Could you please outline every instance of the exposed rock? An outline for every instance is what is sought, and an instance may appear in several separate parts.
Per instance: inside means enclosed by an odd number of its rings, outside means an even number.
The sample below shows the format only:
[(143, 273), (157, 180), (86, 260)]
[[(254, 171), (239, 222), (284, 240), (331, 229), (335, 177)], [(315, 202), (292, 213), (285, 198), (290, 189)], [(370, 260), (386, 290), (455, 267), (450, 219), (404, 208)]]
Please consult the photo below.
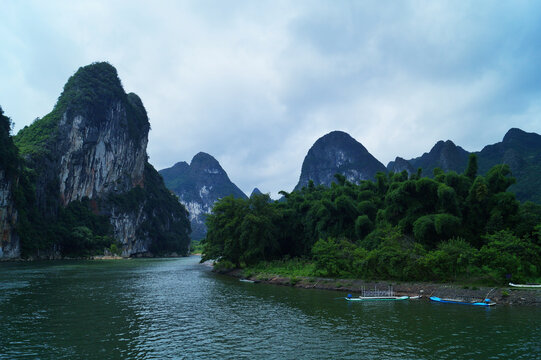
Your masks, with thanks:
[(204, 238), (206, 234), (205, 218), (210, 212), (215, 202), (220, 198), (231, 195), (240, 198), (248, 198), (229, 178), (227, 174), (216, 159), (207, 153), (201, 152), (194, 156), (189, 166), (186, 162), (180, 162), (169, 168), (160, 170), (160, 173), (164, 179), (166, 186), (178, 196), (181, 203), (184, 204), (188, 211), (190, 219), (192, 231), (192, 239), (197, 240)]
[(10, 259), (20, 257), (20, 247), (19, 236), (16, 227), (18, 216), (18, 212), (15, 205), (14, 191), (18, 184), (20, 168), (20, 163), (17, 149), (13, 142), (10, 132), (12, 124), (10, 118), (5, 116), (2, 108), (0, 106), (0, 236), (0, 259)]
[(15, 226), (17, 221), (17, 211), (14, 204), (12, 191), (13, 187), (12, 181), (6, 178), (5, 171), (0, 170), (0, 228), (1, 232), (0, 247), (0, 259), (7, 259), (18, 258), (20, 255), (20, 247), (19, 238), (15, 230)]
[(354, 139), (347, 133), (340, 131), (334, 131), (318, 139), (310, 149), (303, 162), (299, 183), (296, 185), (295, 190), (300, 189), (308, 184), (311, 179), (316, 186), (322, 184), (328, 186), (335, 181), (334, 175), (338, 173), (344, 175), (348, 181), (356, 183), (362, 180), (374, 179), (376, 173), (380, 171), (385, 172), (386, 168), (367, 151), (365, 147)]
[(112, 192), (123, 193), (138, 185), (143, 184), (143, 171), (147, 156), (146, 149), (148, 138), (148, 129), (141, 129), (143, 137), (131, 138), (125, 130), (125, 125), (127, 121), (127, 111), (124, 104), (119, 101), (112, 105), (102, 122), (97, 122), (92, 118), (78, 115), (71, 119), (64, 113), (59, 128), (59, 139), (64, 139), (59, 143), (59, 148), (64, 150), (61, 158), (59, 171), (60, 191), (64, 204), (86, 197), (91, 199)]

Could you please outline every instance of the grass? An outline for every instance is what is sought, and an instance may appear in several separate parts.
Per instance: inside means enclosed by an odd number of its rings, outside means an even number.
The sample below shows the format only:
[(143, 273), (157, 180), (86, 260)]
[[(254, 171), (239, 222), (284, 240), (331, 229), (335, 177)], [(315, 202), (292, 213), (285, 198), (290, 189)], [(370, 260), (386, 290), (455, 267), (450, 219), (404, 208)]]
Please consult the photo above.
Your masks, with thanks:
[(244, 267), (244, 276), (249, 277), (255, 274), (264, 275), (277, 275), (287, 277), (298, 280), (299, 277), (310, 277), (315, 275), (315, 264), (304, 260), (293, 259), (284, 261), (280, 260), (268, 262), (261, 262), (255, 265)]

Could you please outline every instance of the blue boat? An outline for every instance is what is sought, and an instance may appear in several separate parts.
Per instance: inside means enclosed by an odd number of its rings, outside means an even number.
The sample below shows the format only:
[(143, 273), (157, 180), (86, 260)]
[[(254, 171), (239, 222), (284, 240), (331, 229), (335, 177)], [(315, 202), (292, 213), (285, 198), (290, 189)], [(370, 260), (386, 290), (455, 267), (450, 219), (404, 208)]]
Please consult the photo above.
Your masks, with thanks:
[(431, 296), (430, 299), (432, 301), (441, 303), (458, 304), (465, 305), (482, 306), (487, 307), (492, 306), (497, 304), (489, 299), (484, 299), (483, 301), (473, 302), (469, 302), (456, 299), (443, 299), (435, 296)]

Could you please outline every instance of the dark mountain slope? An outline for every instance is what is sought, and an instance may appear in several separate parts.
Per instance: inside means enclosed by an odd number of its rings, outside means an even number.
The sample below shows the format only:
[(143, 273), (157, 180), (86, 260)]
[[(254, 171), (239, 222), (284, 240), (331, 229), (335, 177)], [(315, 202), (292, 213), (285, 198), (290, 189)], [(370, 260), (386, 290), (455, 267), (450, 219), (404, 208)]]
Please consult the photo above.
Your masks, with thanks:
[(204, 237), (206, 233), (206, 228), (204, 223), (206, 214), (210, 213), (212, 207), (217, 200), (223, 197), (231, 195), (241, 198), (248, 198), (235, 184), (231, 182), (227, 174), (216, 159), (207, 153), (201, 152), (194, 156), (189, 166), (186, 162), (179, 162), (170, 168), (159, 170), (167, 187), (178, 196), (181, 203), (185, 205), (188, 210), (192, 228), (192, 239), (198, 240)]

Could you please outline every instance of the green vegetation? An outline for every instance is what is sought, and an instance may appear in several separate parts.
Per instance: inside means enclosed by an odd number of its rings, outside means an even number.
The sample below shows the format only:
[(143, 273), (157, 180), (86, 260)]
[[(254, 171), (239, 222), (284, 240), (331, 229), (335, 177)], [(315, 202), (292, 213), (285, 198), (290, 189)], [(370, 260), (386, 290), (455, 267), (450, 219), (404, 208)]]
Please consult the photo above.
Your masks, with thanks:
[(23, 172), (18, 186), (14, 194), (19, 216), (17, 228), (21, 241), (21, 257), (48, 255), (57, 250), (64, 256), (81, 257), (102, 254), (107, 247), (111, 253), (120, 255), (122, 246), (114, 239), (108, 215), (100, 214), (97, 209), (107, 210), (113, 206), (119, 211), (136, 214), (142, 209), (144, 213), (153, 215), (142, 222), (138, 229), (137, 237), (153, 239), (150, 250), (155, 255), (169, 254), (175, 252), (180, 255), (187, 255), (189, 251), (189, 235), (190, 227), (185, 208), (164, 187), (161, 178), (151, 165), (147, 164), (145, 170), (145, 187), (136, 187), (124, 194), (111, 196), (106, 200), (96, 201), (84, 198), (80, 201), (73, 201), (67, 207), (57, 207), (58, 214), (45, 214), (39, 210), (36, 202), (34, 181), (32, 177), (33, 172), (27, 169)]
[(261, 274), (270, 276), (273, 275), (277, 275), (294, 278), (313, 276), (316, 269), (314, 263), (300, 259), (286, 259), (284, 260), (277, 260), (265, 262), (263, 261), (250, 266), (246, 266), (243, 270), (243, 275), (246, 277), (250, 277), (255, 274)]
[(434, 178), (421, 178), (419, 172), (410, 176), (405, 172), (394, 174), (378, 173), (375, 181), (363, 181), (358, 185), (350, 183), (341, 175), (336, 175), (336, 182), (329, 187), (310, 185), (292, 193), (283, 193), (285, 201), (272, 202), (267, 195), (260, 195), (247, 199), (224, 198), (217, 202), (207, 220), (208, 235), (204, 241), (204, 260), (214, 259), (229, 266), (246, 268), (253, 272), (289, 258), (302, 265), (300, 273), (318, 276), (353, 277), (368, 279), (450, 281), (482, 283), (504, 283), (510, 279), (517, 282), (538, 280), (541, 276), (541, 207), (532, 203), (520, 204), (512, 193), (505, 192), (514, 182), (507, 165), (496, 165), (484, 176), (477, 175), (477, 158), (473, 154), (463, 175), (434, 169)]
[[(41, 256), (49, 256), (58, 250), (63, 256), (74, 257), (84, 257), (94, 255), (103, 254), (105, 248), (109, 248), (118, 245), (112, 236), (111, 226), (107, 216), (97, 214), (92, 210), (97, 205), (86, 197), (79, 201), (75, 201), (63, 208), (59, 208), (58, 217), (43, 215), (33, 203), (32, 188), (26, 180), (18, 189), (16, 202), (19, 215), (17, 230), (20, 237), (22, 257)], [(23, 206), (26, 202), (29, 206)]]
[(20, 163), (17, 149), (10, 134), (12, 124), (10, 118), (4, 115), (2, 108), (0, 106), (0, 169), (4, 171), (6, 178), (12, 178), (18, 174), (19, 170)]
[(195, 254), (201, 254), (203, 251), (203, 245), (200, 240), (192, 240), (190, 246), (190, 253)]
[(155, 254), (166, 254), (174, 252), (180, 255), (188, 255), (190, 241), (189, 234), (191, 230), (187, 211), (174, 195), (166, 189), (162, 178), (159, 174), (148, 162), (145, 166), (145, 185), (146, 197), (144, 210), (148, 214), (153, 214), (150, 218), (146, 220), (141, 227), (141, 231), (145, 232), (149, 237), (153, 239), (150, 250)]

